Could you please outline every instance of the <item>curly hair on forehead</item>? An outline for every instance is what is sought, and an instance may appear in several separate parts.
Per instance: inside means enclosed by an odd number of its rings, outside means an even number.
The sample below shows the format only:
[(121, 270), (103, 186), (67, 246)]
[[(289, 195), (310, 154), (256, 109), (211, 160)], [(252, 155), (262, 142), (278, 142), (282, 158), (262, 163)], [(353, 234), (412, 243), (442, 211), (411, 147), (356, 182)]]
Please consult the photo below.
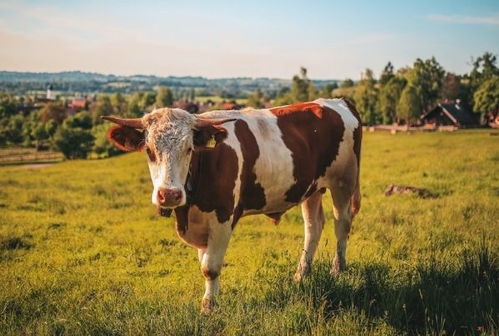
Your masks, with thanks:
[(195, 117), (187, 112), (179, 109), (162, 108), (147, 114), (142, 118), (147, 127), (147, 142), (155, 147), (156, 151), (160, 146), (162, 150), (170, 150), (176, 146), (177, 146), (179, 141), (183, 141), (189, 139), (192, 128), (195, 122)]

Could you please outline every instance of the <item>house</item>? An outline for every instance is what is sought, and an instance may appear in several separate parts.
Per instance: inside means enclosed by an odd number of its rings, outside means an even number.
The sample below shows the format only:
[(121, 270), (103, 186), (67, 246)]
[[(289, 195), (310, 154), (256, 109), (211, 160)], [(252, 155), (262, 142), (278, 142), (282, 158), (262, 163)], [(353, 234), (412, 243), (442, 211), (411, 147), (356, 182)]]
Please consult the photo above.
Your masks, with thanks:
[(478, 118), (471, 112), (461, 105), (459, 99), (455, 102), (447, 103), (441, 103), (425, 114), (420, 118), (425, 128), (439, 128), (443, 127), (466, 128), (475, 127), (479, 125)]
[(72, 115), (79, 112), (83, 110), (87, 107), (87, 99), (85, 98), (73, 98), (71, 102), (68, 104), (67, 109), (67, 113), (70, 115)]

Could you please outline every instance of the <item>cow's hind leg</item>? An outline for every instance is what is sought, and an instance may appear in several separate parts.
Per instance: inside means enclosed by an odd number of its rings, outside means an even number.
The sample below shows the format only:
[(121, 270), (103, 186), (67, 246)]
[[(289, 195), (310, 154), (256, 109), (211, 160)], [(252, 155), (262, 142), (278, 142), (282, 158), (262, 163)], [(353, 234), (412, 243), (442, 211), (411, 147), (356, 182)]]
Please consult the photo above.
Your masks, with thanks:
[(304, 248), (294, 278), (297, 282), (301, 281), (304, 276), (310, 273), (312, 261), (321, 236), (325, 220), (324, 217), (322, 205), (322, 192), (316, 192), (307, 199), (302, 202), (301, 206), (304, 223)]
[(224, 223), (212, 222), (210, 225), (210, 232), (206, 249), (198, 251), (198, 255), (201, 265), (201, 270), (205, 278), (205, 292), (202, 300), (201, 311), (202, 313), (206, 314), (210, 313), (216, 304), (216, 298), (219, 292), (219, 278), (223, 263), (224, 258), (232, 230), (229, 222)]
[(336, 275), (341, 271), (346, 270), (346, 257), (347, 241), (349, 236), (353, 214), (352, 213), (351, 201), (353, 190), (348, 184), (343, 183), (339, 183), (331, 188), (331, 192), (333, 200), (334, 219), (336, 240), (337, 238), (336, 254), (332, 263), (331, 274)]

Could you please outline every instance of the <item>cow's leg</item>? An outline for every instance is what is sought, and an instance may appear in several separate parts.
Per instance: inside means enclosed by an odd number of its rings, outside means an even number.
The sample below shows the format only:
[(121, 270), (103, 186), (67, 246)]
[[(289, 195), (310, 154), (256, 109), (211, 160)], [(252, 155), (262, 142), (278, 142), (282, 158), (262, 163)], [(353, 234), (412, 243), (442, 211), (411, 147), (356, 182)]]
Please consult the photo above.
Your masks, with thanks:
[(198, 255), (201, 259), (201, 270), (205, 278), (205, 292), (202, 301), (201, 311), (206, 314), (211, 312), (216, 303), (216, 298), (219, 292), (219, 278), (225, 254), (229, 241), (232, 230), (229, 222), (222, 223), (212, 222), (210, 225), (210, 231), (207, 248), (203, 252), (199, 252)]
[(331, 192), (333, 198), (333, 202), (335, 233), (337, 241), (336, 254), (332, 263), (331, 274), (336, 275), (341, 271), (346, 270), (346, 256), (347, 242), (350, 232), (352, 217), (351, 202), (352, 190), (354, 189), (344, 183), (340, 183), (332, 187)]
[(321, 236), (325, 220), (324, 217), (322, 205), (322, 192), (317, 192), (301, 203), (302, 214), (304, 221), (304, 248), (295, 274), (294, 279), (297, 282), (301, 281), (304, 276), (310, 273), (312, 261)]

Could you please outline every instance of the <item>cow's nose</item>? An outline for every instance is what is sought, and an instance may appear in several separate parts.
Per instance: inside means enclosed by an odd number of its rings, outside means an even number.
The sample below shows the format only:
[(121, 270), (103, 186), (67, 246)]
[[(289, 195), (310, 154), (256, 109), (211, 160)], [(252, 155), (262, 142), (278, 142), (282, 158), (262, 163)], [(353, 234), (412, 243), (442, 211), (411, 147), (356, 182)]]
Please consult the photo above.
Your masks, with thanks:
[(158, 190), (158, 203), (162, 206), (175, 206), (179, 204), (182, 198), (182, 192), (180, 189), (176, 188), (170, 188), (172, 189), (165, 188), (161, 188), (159, 189)]

